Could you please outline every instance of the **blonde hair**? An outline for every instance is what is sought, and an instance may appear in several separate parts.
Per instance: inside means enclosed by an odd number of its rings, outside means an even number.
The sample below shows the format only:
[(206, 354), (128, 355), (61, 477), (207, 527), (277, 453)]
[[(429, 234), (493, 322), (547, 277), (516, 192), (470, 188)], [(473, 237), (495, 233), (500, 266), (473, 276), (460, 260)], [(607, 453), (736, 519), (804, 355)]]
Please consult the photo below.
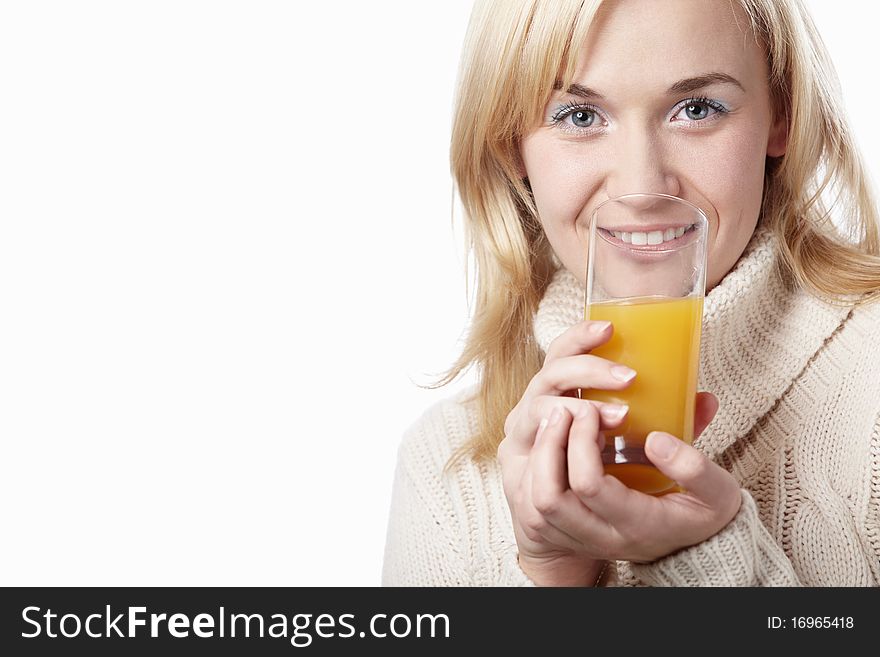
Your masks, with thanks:
[[(518, 141), (535, 125), (558, 78), (565, 89), (573, 81), (576, 44), (582, 44), (601, 0), (478, 0), (472, 13), (461, 64), (451, 144), (451, 167), (464, 212), (466, 242), (477, 273), (471, 325), (461, 355), (435, 387), (447, 384), (472, 365), (478, 366), (478, 387), (474, 401), (478, 406), (479, 424), (476, 434), (449, 460), (448, 468), (465, 455), (476, 460), (494, 458), (503, 434), (504, 421), (542, 365), (543, 353), (533, 338), (533, 316), (555, 270), (552, 251), (544, 235), (530, 191), (520, 176)], [(768, 158), (761, 216), (781, 240), (783, 263), (801, 287), (830, 302), (865, 301), (880, 298), (880, 242), (877, 211), (861, 159), (842, 111), (837, 78), (823, 42), (801, 0), (729, 0), (741, 4), (757, 39), (766, 49), (774, 111), (786, 114), (789, 128), (787, 152), (782, 158)]]

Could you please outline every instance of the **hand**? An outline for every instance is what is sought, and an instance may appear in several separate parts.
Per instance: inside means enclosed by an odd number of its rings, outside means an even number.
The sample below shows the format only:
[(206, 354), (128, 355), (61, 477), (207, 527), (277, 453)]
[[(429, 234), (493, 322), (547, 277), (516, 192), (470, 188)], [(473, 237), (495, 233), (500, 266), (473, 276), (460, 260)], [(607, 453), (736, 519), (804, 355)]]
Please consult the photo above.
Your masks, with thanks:
[[(593, 585), (603, 564), (587, 554), (578, 541), (554, 523), (549, 522), (536, 508), (532, 493), (534, 481), (543, 482), (549, 472), (535, 468), (533, 446), (543, 418), (544, 432), (551, 431), (556, 435), (566, 427), (572, 416), (582, 412), (588, 413), (598, 428), (611, 429), (620, 425), (627, 411), (626, 407), (579, 399), (567, 395), (577, 388), (591, 388), (617, 390), (629, 387), (633, 372), (612, 362), (585, 353), (610, 340), (612, 328), (609, 322), (591, 322), (587, 321), (570, 328), (551, 344), (541, 370), (534, 376), (522, 397), (506, 418), (504, 439), (499, 446), (498, 453), (506, 499), (510, 508), (522, 568), (536, 583), (563, 585)], [(560, 422), (551, 428), (546, 426), (555, 407), (560, 407)]]
[[(628, 488), (614, 477), (603, 473), (599, 428), (594, 414), (587, 412), (570, 421), (565, 418), (547, 427), (534, 448), (534, 469), (536, 474), (532, 488), (533, 503), (545, 522), (575, 539), (570, 547), (596, 559), (619, 559), (643, 562), (653, 561), (685, 547), (702, 542), (725, 527), (740, 509), (740, 486), (731, 475), (696, 449), (667, 434), (651, 432), (646, 445), (646, 454), (659, 470), (689, 491), (654, 497)], [(698, 393), (694, 435), (701, 434), (718, 409), (717, 401), (712, 394)]]
[[(601, 405), (553, 396), (578, 386), (620, 390), (628, 386), (606, 380), (612, 364), (597, 358), (581, 356), (580, 372), (572, 371), (570, 362), (554, 365), (554, 361), (572, 361), (570, 354), (594, 348), (611, 337), (609, 327), (602, 327), (594, 337), (586, 323), (572, 328), (551, 345), (546, 362), (506, 421), (506, 435), (498, 450), (507, 501), (510, 507), (523, 570), (539, 585), (592, 585), (605, 559), (650, 561), (710, 537), (726, 525), (738, 511), (740, 500), (739, 486), (732, 476), (693, 448), (675, 439), (670, 457), (660, 455), (661, 435), (652, 433), (646, 447), (648, 456), (662, 472), (690, 491), (657, 498), (626, 488), (618, 479), (604, 474), (601, 458), (603, 439), (599, 429), (616, 427), (624, 415), (615, 421)], [(717, 411), (717, 400), (709, 393), (697, 394), (694, 436), (699, 436)], [(530, 406), (548, 421), (541, 422), (537, 442), (528, 435), (532, 425), (527, 419)], [(557, 414), (546, 408), (547, 404), (561, 407)], [(544, 396), (537, 394), (549, 386), (552, 393)], [(560, 369), (571, 373), (568, 379), (559, 373)]]

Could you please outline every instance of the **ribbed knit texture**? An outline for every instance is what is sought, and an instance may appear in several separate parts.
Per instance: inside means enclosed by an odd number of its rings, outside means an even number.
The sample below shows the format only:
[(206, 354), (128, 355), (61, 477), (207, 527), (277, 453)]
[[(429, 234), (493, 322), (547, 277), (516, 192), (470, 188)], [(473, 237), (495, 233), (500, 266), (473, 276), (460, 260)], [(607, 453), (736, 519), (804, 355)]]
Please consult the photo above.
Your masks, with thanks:
[[(607, 581), (626, 586), (860, 586), (880, 584), (880, 303), (858, 307), (827, 305), (791, 285), (778, 267), (777, 246), (771, 233), (759, 228), (734, 269), (707, 296), (704, 306), (699, 387), (718, 396), (720, 411), (694, 445), (734, 475), (742, 487), (742, 507), (731, 523), (712, 538), (647, 565), (619, 561)], [(477, 409), (469, 390), (434, 405), (407, 432), (399, 448), (382, 578), (383, 585), (450, 586), (533, 585), (517, 564), (517, 549), (497, 463), (461, 463), (451, 473), (441, 474), (448, 457), (476, 430)], [(544, 351), (559, 334), (583, 318), (584, 288), (566, 269), (558, 270), (535, 315), (534, 334)]]

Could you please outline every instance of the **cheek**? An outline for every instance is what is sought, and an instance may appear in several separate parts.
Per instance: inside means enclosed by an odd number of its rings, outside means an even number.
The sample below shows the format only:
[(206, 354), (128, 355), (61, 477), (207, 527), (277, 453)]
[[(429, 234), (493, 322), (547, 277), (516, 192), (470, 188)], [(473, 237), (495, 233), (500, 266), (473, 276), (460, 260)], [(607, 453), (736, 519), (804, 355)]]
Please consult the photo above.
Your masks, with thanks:
[(582, 153), (566, 153), (564, 149), (536, 148), (524, 155), (526, 171), (542, 221), (547, 223), (549, 227), (574, 220), (589, 192), (588, 178), (591, 173), (585, 163), (586, 159)]
[(721, 224), (736, 221), (744, 209), (754, 210), (755, 218), (760, 207), (763, 184), (764, 166), (766, 150), (766, 136), (762, 141), (760, 133), (739, 133), (722, 136), (714, 143), (702, 149), (696, 148), (691, 151), (693, 157), (698, 158), (702, 164), (699, 174), (693, 176), (694, 187), (706, 197), (719, 212), (719, 220)]
[(702, 164), (698, 173), (692, 174), (690, 183), (715, 211), (717, 224), (714, 228), (714, 236), (710, 237), (708, 284), (709, 288), (713, 287), (734, 265), (745, 248), (754, 230), (761, 209), (766, 151), (766, 134), (757, 130), (732, 132), (703, 147), (690, 150), (694, 161)]
[(526, 174), (530, 184), (543, 229), (554, 251), (568, 268), (577, 267), (585, 251), (577, 227), (581, 212), (601, 184), (601, 175), (595, 168), (588, 165), (590, 158), (585, 157), (583, 150), (575, 145), (543, 143), (539, 136), (525, 140), (521, 151)]

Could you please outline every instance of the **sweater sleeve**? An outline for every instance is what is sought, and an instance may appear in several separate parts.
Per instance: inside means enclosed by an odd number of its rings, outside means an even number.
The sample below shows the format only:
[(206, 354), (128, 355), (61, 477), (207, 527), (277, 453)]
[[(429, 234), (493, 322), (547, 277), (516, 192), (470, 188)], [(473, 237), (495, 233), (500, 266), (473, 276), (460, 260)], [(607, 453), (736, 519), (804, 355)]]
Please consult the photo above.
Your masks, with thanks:
[(653, 586), (733, 586), (796, 587), (801, 585), (790, 562), (783, 551), (760, 521), (756, 505), (750, 493), (742, 488), (742, 503), (739, 511), (732, 521), (718, 533), (705, 541), (653, 562), (643, 564), (631, 563), (632, 573), (646, 584)]
[(382, 577), (382, 586), (467, 586), (471, 584), (464, 556), (456, 540), (454, 530), (449, 524), (450, 519), (437, 511), (438, 501), (426, 495), (425, 485), (418, 485), (411, 474), (403, 445), (399, 451), (392, 492), (392, 498), (387, 530)]
[(443, 468), (454, 447), (467, 432), (466, 415), (457, 404), (445, 403), (430, 409), (405, 435), (398, 450), (387, 529), (381, 583), (385, 586), (534, 586), (532, 582), (519, 567), (516, 546), (497, 534), (497, 521), (489, 517), (495, 507), (489, 502), (481, 470), (471, 462), (463, 462), (445, 473)]

